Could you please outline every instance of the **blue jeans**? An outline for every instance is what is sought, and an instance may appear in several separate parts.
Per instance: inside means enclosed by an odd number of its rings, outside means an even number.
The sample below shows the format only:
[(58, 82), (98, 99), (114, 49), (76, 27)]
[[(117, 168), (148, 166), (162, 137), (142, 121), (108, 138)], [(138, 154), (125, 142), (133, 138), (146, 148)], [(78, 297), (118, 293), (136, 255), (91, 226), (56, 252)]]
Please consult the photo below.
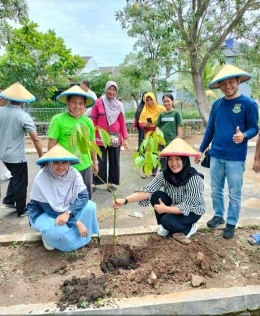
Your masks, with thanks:
[(210, 166), (211, 188), (212, 193), (211, 193), (213, 208), (215, 212), (215, 216), (224, 217), (225, 210), (224, 201), (224, 193), (225, 179), (227, 178), (228, 187), (229, 195), (229, 203), (228, 210), (227, 223), (231, 225), (236, 225), (238, 221), (241, 205), (241, 191), (243, 183), (243, 175), (245, 168), (245, 161), (232, 161), (224, 160), (212, 157), (210, 159)]

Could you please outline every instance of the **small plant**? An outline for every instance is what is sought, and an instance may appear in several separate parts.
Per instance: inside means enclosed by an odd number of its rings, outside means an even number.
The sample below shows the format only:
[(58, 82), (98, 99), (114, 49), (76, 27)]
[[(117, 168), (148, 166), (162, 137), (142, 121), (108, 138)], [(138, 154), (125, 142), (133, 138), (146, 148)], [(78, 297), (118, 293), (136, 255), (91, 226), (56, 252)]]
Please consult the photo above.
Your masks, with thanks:
[(101, 298), (97, 298), (96, 304), (97, 302), (97, 304), (102, 306), (103, 304), (104, 306), (104, 303)]
[(204, 229), (204, 233), (207, 234), (211, 233), (211, 229), (207, 227), (205, 228)]
[(14, 249), (19, 247), (18, 241), (15, 241), (9, 246)]
[(86, 308), (86, 307), (88, 304), (88, 302), (86, 301), (82, 301), (82, 302), (80, 306), (84, 308)]
[[(124, 184), (128, 179), (130, 175), (136, 167), (143, 171), (148, 176), (152, 170), (158, 166), (162, 167), (158, 157), (159, 155), (159, 144), (166, 145), (163, 133), (160, 129), (155, 131), (150, 131), (146, 133), (145, 138), (141, 144), (139, 153), (138, 151), (132, 156), (133, 164), (125, 178), (122, 183), (115, 192), (112, 192), (114, 201), (116, 200), (116, 196), (119, 190)], [(85, 125), (81, 124), (76, 124), (73, 132), (68, 141), (70, 147), (81, 162), (82, 154), (87, 154), (89, 157), (92, 150), (95, 150), (100, 158), (102, 159), (102, 154), (99, 147), (94, 141), (90, 139), (90, 133), (88, 129)], [(110, 145), (110, 137), (108, 133), (103, 129), (99, 127), (95, 127), (95, 131), (98, 130), (100, 137), (105, 148)], [(117, 213), (116, 209), (113, 209), (114, 216), (113, 221), (113, 244), (116, 245), (116, 223)], [(97, 177), (101, 180), (101, 182), (107, 186), (107, 183), (102, 180), (97, 173)]]
[(61, 259), (62, 258), (74, 257), (78, 259), (79, 258), (84, 257), (84, 255), (77, 252), (77, 250), (73, 251), (75, 252), (65, 252), (61, 255)]

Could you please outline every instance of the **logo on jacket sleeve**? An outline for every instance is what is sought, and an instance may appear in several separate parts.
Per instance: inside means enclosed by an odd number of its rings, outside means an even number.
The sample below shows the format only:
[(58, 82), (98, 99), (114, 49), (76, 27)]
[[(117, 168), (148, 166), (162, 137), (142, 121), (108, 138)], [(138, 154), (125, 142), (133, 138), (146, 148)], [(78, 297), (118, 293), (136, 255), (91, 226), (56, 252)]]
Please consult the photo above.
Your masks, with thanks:
[(233, 110), (231, 110), (235, 113), (239, 113), (241, 110), (241, 104), (235, 104)]

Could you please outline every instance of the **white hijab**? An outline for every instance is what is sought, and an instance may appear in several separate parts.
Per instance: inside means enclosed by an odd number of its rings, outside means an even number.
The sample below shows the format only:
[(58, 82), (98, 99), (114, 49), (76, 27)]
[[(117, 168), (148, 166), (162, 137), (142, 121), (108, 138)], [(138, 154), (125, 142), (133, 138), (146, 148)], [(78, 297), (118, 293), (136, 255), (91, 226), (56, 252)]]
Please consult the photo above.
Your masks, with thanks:
[(45, 166), (45, 167), (40, 170), (35, 179), (33, 185), (30, 195), (31, 199), (41, 202), (48, 203), (54, 211), (61, 213), (66, 211), (70, 206), (77, 198), (79, 193), (83, 191), (86, 187), (83, 181), (81, 174), (76, 170), (70, 166), (67, 173), (62, 176), (58, 176), (52, 169), (52, 161)]

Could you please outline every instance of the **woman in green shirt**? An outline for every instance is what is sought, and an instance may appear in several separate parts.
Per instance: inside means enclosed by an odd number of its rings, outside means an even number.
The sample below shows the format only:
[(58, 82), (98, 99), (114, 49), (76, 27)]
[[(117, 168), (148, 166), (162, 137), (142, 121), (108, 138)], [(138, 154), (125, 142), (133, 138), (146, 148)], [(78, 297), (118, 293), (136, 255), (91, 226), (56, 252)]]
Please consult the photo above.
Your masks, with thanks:
[[(174, 104), (174, 98), (172, 94), (168, 93), (164, 94), (162, 98), (163, 104), (166, 110), (165, 112), (160, 113), (156, 125), (156, 129), (159, 129), (163, 131), (165, 140), (166, 142), (166, 147), (174, 138), (178, 137), (182, 138), (182, 118), (181, 113), (177, 110), (175, 109)], [(162, 165), (162, 170), (166, 169), (165, 168), (166, 159), (161, 157), (160, 161)], [(161, 144), (159, 147), (160, 151), (164, 148)]]

